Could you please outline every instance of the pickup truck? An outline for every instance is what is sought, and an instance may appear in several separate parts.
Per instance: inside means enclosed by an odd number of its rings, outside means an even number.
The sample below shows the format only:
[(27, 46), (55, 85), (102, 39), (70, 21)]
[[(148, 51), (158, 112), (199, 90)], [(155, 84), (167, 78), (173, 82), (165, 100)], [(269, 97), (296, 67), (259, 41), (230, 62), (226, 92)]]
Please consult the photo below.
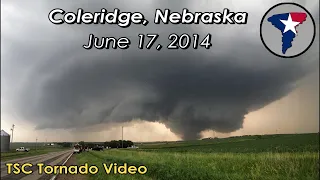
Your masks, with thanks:
[(17, 148), (16, 151), (19, 152), (29, 152), (29, 149), (24, 147), (19, 147), (21, 148)]
[(80, 153), (81, 151), (81, 149), (77, 147), (74, 147), (73, 153)]

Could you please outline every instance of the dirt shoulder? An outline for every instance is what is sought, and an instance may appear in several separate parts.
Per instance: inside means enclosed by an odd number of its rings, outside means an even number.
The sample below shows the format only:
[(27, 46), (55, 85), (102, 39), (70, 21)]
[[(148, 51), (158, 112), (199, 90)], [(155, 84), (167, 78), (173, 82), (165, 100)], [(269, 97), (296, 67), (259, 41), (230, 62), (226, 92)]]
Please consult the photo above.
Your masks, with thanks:
[[(57, 180), (86, 180), (87, 178), (87, 176), (85, 175), (77, 174), (73, 175), (69, 174), (64, 175), (66, 174), (60, 174), (62, 175), (58, 175), (56, 179)], [(67, 166), (76, 165), (77, 165), (77, 163), (76, 159), (74, 155), (72, 155), (68, 161), (67, 161), (65, 165)]]

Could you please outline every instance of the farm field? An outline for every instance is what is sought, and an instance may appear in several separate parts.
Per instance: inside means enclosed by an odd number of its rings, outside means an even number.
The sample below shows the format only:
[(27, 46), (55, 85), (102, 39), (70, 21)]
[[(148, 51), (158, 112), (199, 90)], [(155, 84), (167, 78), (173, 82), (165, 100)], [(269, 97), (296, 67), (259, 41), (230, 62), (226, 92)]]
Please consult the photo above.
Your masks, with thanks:
[[(249, 179), (269, 180), (286, 179), (290, 180), (307, 179), (318, 179), (319, 173), (319, 133), (314, 134), (269, 135), (259, 136), (248, 136), (220, 139), (216, 139), (192, 141), (166, 142), (159, 142), (138, 144), (139, 149), (116, 149), (106, 150), (102, 152), (91, 151), (75, 155), (79, 165), (86, 163), (99, 166), (99, 170), (98, 174), (88, 176), (89, 179), (157, 179), (163, 180), (174, 179), (182, 180), (191, 179), (228, 179), (232, 180)], [(144, 165), (149, 169), (145, 175), (132, 175), (106, 174), (101, 163), (117, 163), (119, 167), (125, 163), (129, 165), (139, 166)]]
[(54, 144), (56, 145), (50, 146), (44, 146), (45, 143), (43, 142), (37, 142), (39, 143), (31, 142), (15, 142), (10, 144), (10, 149), (14, 150), (20, 147), (25, 147), (30, 149), (34, 149), (38, 148), (36, 149), (47, 147), (45, 148), (50, 147), (48, 148), (54, 147), (52, 148), (56, 147), (60, 147), (61, 146)]

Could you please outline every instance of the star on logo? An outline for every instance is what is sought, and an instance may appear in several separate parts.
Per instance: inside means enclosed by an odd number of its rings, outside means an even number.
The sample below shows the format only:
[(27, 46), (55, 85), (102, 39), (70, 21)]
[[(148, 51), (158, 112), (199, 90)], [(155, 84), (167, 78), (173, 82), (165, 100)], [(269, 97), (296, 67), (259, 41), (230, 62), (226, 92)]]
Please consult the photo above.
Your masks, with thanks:
[(285, 28), (283, 32), (284, 33), (290, 30), (294, 33), (297, 34), (295, 27), (299, 24), (300, 24), (300, 22), (292, 21), (292, 18), (290, 14), (289, 13), (288, 20), (280, 20), (285, 26)]

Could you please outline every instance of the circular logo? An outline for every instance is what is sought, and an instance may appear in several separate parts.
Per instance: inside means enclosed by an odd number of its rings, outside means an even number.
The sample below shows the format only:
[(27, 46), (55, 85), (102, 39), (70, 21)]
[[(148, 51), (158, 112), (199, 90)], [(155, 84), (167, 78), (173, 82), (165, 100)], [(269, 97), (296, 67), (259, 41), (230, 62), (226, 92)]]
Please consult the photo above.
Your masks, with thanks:
[(300, 5), (295, 3), (279, 3), (268, 10), (263, 17), (260, 24), (260, 37), (265, 47), (272, 53), (277, 56), (285, 58), (291, 58), (296, 57), (306, 52), (311, 46), (315, 38), (316, 28), (314, 20), (310, 13), (306, 9)]

